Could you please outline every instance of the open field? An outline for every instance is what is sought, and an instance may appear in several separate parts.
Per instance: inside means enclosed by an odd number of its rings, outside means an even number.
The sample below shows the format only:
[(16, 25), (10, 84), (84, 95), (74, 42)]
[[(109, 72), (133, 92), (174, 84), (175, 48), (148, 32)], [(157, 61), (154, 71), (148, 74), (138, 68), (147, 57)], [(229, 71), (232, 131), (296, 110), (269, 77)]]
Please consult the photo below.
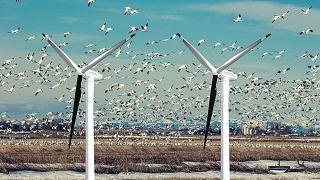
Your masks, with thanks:
[[(140, 138), (142, 137), (128, 138), (117, 137), (117, 139), (107, 138), (101, 138), (96, 141), (95, 152), (96, 172), (101, 173), (117, 174), (121, 172), (137, 172), (152, 173), (175, 172), (203, 172), (213, 170), (220, 170), (220, 149), (218, 139), (214, 138), (209, 141), (209, 145), (204, 151), (202, 145), (202, 139), (198, 137), (189, 138), (166, 138), (154, 139), (150, 137)], [(0, 140), (0, 168), (1, 172), (6, 173), (13, 171), (25, 170), (42, 171), (61, 171), (68, 170), (82, 172), (84, 171), (85, 153), (85, 145), (83, 139), (77, 139), (68, 151), (67, 139), (35, 139), (31, 140)], [(252, 161), (268, 160), (297, 161), (320, 162), (320, 145), (317, 139), (297, 139), (293, 141), (269, 138), (265, 139), (233, 138), (231, 141), (231, 170), (239, 172), (260, 173), (268, 173), (268, 169), (264, 166), (259, 164), (251, 165), (245, 162)], [(306, 171), (316, 173), (320, 172), (319, 167), (310, 166), (306, 166)]]

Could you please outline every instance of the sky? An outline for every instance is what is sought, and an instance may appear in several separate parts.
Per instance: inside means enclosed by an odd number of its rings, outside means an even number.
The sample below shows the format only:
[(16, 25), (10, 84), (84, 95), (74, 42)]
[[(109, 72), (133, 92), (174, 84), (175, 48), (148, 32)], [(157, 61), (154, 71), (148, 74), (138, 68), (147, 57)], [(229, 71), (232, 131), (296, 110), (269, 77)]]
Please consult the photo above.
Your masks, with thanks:
[[(221, 47), (213, 48), (214, 44), (218, 42), (225, 43), (227, 47), (237, 40), (237, 45), (244, 47), (269, 33), (273, 34), (255, 50), (230, 67), (235, 73), (244, 72), (248, 74), (255, 73), (259, 76), (272, 79), (277, 71), (286, 68), (290, 68), (286, 78), (293, 79), (306, 79), (307, 66), (318, 65), (318, 62), (312, 62), (309, 58), (301, 59), (297, 57), (306, 51), (310, 54), (315, 55), (319, 52), (320, 26), (317, 22), (320, 16), (320, 2), (308, 0), (276, 1), (251, 1), (247, 0), (233, 1), (212, 1), (208, 0), (188, 1), (181, 0), (171, 1), (167, 0), (157, 1), (142, 0), (138, 1), (127, 0), (107, 1), (98, 0), (88, 7), (85, 0), (59, 0), (51, 1), (47, 0), (39, 1), (22, 0), (18, 3), (13, 0), (10, 1), (0, 1), (0, 61), (15, 57), (14, 63), (19, 63), (13, 72), (36, 69), (36, 65), (28, 62), (24, 59), (28, 53), (35, 53), (34, 60), (39, 60), (41, 56), (40, 49), (48, 43), (41, 41), (41, 33), (52, 35), (52, 40), (58, 43), (68, 42), (67, 46), (62, 49), (77, 63), (88, 62), (98, 55), (98, 53), (85, 54), (83, 47), (91, 43), (95, 44), (97, 50), (103, 47), (110, 47), (124, 38), (128, 37), (131, 25), (139, 27), (148, 23), (148, 32), (142, 32), (138, 31), (129, 50), (136, 54), (155, 52), (175, 54), (166, 58), (154, 58), (151, 63), (157, 64), (165, 62), (171, 62), (178, 65), (173, 70), (166, 72), (156, 72), (148, 78), (160, 79), (164, 75), (168, 81), (162, 87), (169, 88), (172, 82), (177, 81), (176, 70), (180, 64), (198, 63), (197, 61), (181, 42), (172, 40), (152, 45), (146, 45), (147, 42), (169, 38), (175, 33), (179, 32), (195, 46), (200, 39), (205, 39), (205, 43), (198, 48), (216, 68), (237, 52), (233, 50), (221, 54)], [(63, 88), (56, 90), (47, 90), (51, 85), (36, 84), (30, 88), (18, 90), (14, 93), (3, 92), (17, 82), (14, 78), (4, 79), (2, 76), (1, 80), (10, 83), (0, 87), (0, 112), (11, 111), (13, 117), (20, 118), (29, 113), (36, 112), (43, 115), (43, 112), (64, 110), (65, 106), (53, 98), (58, 98), (64, 92)], [(136, 62), (142, 62), (142, 58), (133, 59), (125, 54), (118, 57), (110, 56), (103, 63), (112, 62), (117, 67)], [(58, 57), (52, 49), (46, 50), (50, 56), (44, 60), (44, 65), (51, 61), (64, 67), (63, 61)], [(124, 15), (123, 9), (127, 6), (140, 10), (138, 14), (132, 15)], [(98, 30), (104, 22), (114, 30), (106, 35)], [(273, 15), (279, 15), (289, 10), (288, 16), (271, 24)], [(97, 87), (96, 99), (106, 99), (108, 95)], [(41, 87), (46, 91), (40, 96), (34, 97), (34, 90)], [(271, 59), (281, 50), (285, 50), (284, 56), (276, 60)], [(301, 10), (313, 5), (309, 15), (303, 15)], [(299, 35), (301, 30), (314, 29), (314, 33)], [(236, 23), (232, 21), (240, 13), (242, 17), (242, 22)], [(9, 30), (20, 28), (19, 33), (15, 34), (8, 33)], [(28, 36), (37, 36), (35, 40), (24, 41)], [(71, 84), (75, 83), (75, 74), (67, 82)], [(65, 39), (63, 33), (69, 31), (73, 33)], [(260, 58), (263, 52), (269, 52), (273, 54)], [(112, 84), (118, 80), (110, 79), (107, 83)], [(182, 50), (186, 51), (180, 55), (176, 54)], [(4, 75), (8, 70), (0, 70)], [(209, 81), (210, 77), (204, 77)], [(134, 89), (126, 89), (130, 91)]]

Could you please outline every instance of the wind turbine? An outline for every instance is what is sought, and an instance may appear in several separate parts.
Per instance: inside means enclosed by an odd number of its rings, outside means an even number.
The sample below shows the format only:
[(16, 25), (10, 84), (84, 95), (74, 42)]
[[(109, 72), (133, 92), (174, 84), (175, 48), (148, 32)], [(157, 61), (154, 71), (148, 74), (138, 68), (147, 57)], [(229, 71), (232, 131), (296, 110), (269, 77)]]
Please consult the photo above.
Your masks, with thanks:
[(81, 96), (81, 83), (84, 76), (86, 82), (85, 86), (86, 93), (86, 179), (93, 180), (95, 171), (94, 166), (94, 121), (93, 114), (94, 92), (94, 81), (100, 80), (102, 79), (102, 75), (90, 69), (93, 67), (120, 47), (132, 38), (136, 34), (133, 34), (129, 37), (121, 41), (99, 56), (93, 60), (86, 66), (81, 69), (75, 64), (73, 60), (66, 55), (50, 38), (48, 35), (43, 34), (43, 38), (47, 40), (48, 42), (62, 59), (63, 59), (66, 64), (75, 70), (78, 75), (75, 94), (73, 110), (71, 128), (69, 140), (69, 150), (70, 148), (71, 142), (75, 124), (76, 118)]
[(234, 80), (237, 79), (237, 75), (225, 69), (243, 56), (249, 52), (272, 34), (269, 34), (261, 38), (244, 49), (237, 54), (233, 56), (222, 65), (216, 69), (204, 56), (187, 41), (184, 37), (177, 33), (178, 37), (180, 37), (184, 43), (192, 53), (200, 62), (204, 66), (210, 71), (213, 76), (212, 80), (210, 97), (209, 100), (209, 104), (207, 120), (205, 132), (204, 149), (205, 149), (209, 129), (213, 110), (214, 104), (216, 97), (216, 87), (217, 79), (220, 78), (222, 83), (221, 88), (221, 113), (222, 111), (221, 118), (221, 179), (226, 180), (230, 179), (230, 172), (229, 149), (229, 106), (230, 80)]

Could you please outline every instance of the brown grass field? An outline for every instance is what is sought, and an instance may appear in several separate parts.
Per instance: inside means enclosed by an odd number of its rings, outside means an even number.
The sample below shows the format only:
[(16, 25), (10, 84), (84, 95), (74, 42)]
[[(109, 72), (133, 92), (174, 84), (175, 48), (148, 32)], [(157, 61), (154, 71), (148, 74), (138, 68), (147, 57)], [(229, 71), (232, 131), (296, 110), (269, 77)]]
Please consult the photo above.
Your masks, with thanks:
[[(95, 152), (96, 172), (103, 173), (136, 172), (183, 172), (205, 171), (212, 170), (219, 170), (220, 166), (219, 162), (220, 158), (220, 149), (218, 145), (220, 141), (211, 140), (208, 147), (204, 150), (202, 144), (202, 139), (193, 140), (192, 143), (187, 143), (182, 139), (178, 139), (173, 143), (165, 145), (154, 144), (150, 139), (149, 143), (141, 144), (120, 143), (111, 145), (109, 140), (106, 139), (101, 141), (103, 143), (95, 145)], [(43, 144), (35, 145), (6, 145), (4, 144), (0, 145), (0, 171), (5, 173), (16, 170), (35, 170), (39, 171), (58, 170), (71, 170), (83, 172), (85, 169), (83, 164), (85, 161), (85, 146), (83, 142), (77, 145), (72, 145), (69, 151), (67, 144), (59, 145), (47, 145)], [(266, 160), (311, 161), (320, 162), (320, 148), (313, 147), (319, 145), (317, 142), (310, 142), (307, 147), (305, 142), (299, 142), (282, 141), (278, 140), (272, 141), (269, 139), (265, 141), (260, 140), (258, 141), (237, 140), (237, 144), (246, 144), (238, 147), (234, 145), (230, 146), (231, 170), (242, 172), (267, 173), (267, 170), (259, 167), (253, 168), (249, 168), (239, 163), (245, 161)], [(289, 147), (251, 147), (258, 144), (278, 145), (279, 143), (283, 143), (295, 146)], [(36, 166), (33, 164), (63, 164), (59, 166)], [(185, 165), (186, 160), (188, 162), (203, 162), (196, 165)], [(319, 169), (309, 169), (309, 171), (316, 172), (320, 171)], [(152, 140), (158, 143), (165, 140)], [(85, 142), (79, 139), (76, 141)], [(232, 145), (236, 141), (231, 141)], [(30, 165), (25, 163), (35, 163)], [(67, 142), (67, 139), (62, 140)], [(129, 142), (133, 140), (126, 140)]]

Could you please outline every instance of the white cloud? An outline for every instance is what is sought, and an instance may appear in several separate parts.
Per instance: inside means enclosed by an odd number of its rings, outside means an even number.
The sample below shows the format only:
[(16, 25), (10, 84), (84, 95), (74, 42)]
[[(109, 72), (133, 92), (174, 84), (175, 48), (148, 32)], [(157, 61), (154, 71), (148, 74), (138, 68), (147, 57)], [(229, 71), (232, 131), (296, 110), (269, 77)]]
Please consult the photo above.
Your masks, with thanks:
[(78, 22), (79, 22), (80, 19), (76, 17), (72, 17), (68, 16), (70, 17), (62, 17), (60, 18), (63, 23), (70, 24), (74, 24)]
[(164, 14), (166, 13), (160, 14), (152, 12), (146, 12), (144, 13), (145, 17), (147, 17), (154, 20), (162, 20), (175, 21), (179, 21), (184, 20), (184, 17), (179, 15), (171, 14)]
[(164, 20), (179, 21), (185, 19), (181, 16), (173, 15), (163, 15), (159, 16), (153, 18)]
[[(308, 5), (305, 7), (279, 3), (263, 1), (249, 1), (247, 2), (232, 2), (217, 4), (193, 4), (189, 9), (198, 11), (213, 12), (225, 15), (235, 16), (240, 13), (243, 18), (243, 23), (245, 23), (246, 19), (251, 19), (267, 23), (268, 25), (278, 29), (283, 29), (299, 33), (301, 31), (309, 28), (315, 30), (314, 34), (320, 35), (320, 24), (317, 22), (320, 16), (320, 10), (318, 9), (312, 8), (309, 15), (304, 15), (300, 9), (307, 9)], [(281, 19), (272, 24), (271, 22), (274, 15), (280, 15), (288, 10), (290, 11), (285, 18), (286, 19)]]

